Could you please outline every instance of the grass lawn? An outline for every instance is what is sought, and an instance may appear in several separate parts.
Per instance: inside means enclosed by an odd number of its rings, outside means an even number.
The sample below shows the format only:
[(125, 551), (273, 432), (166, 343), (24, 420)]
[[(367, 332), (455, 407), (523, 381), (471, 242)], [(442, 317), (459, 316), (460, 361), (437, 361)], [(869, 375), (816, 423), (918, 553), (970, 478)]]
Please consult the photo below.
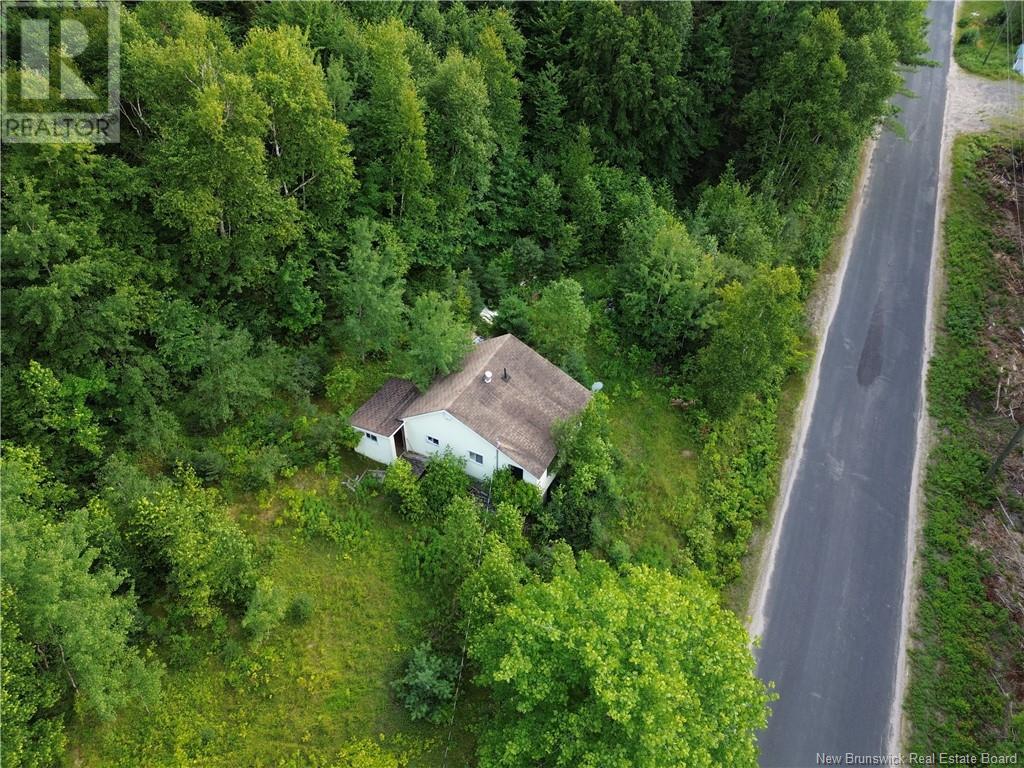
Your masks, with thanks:
[(612, 439), (623, 459), (626, 490), (632, 501), (630, 513), (618, 533), (639, 560), (670, 566), (678, 561), (685, 542), (682, 535), (691, 519), (697, 479), (697, 438), (695, 426), (685, 412), (671, 405), (669, 391), (653, 376), (639, 373), (632, 382), (613, 383), (608, 386)]
[(611, 523), (610, 536), (625, 543), (636, 560), (669, 568), (687, 563), (684, 532), (692, 518), (697, 489), (698, 428), (691, 412), (673, 405), (668, 379), (656, 375), (649, 360), (634, 355), (635, 350), (623, 350), (604, 311), (605, 304), (615, 293), (615, 269), (606, 265), (592, 265), (573, 276), (582, 284), (594, 321), (587, 356), (592, 375), (604, 383), (604, 394), (608, 397), (611, 438), (623, 461), (624, 490), (629, 500), (623, 517)]
[(1001, 0), (966, 0), (961, 3), (956, 35), (954, 54), (957, 63), (967, 71), (994, 79), (1022, 78), (1011, 70), (1019, 39), (1011, 35), (1009, 45), (1004, 34), (1002, 19), (1007, 5)]
[[(430, 607), (402, 563), (411, 545), (411, 527), (395, 517), (382, 497), (365, 499), (368, 527), (354, 543), (345, 546), (299, 536), (293, 527), (273, 523), (283, 487), (313, 489), (329, 497), (326, 477), (302, 471), (264, 500), (242, 499), (234, 507), (244, 525), (251, 530), (270, 563), (260, 570), (270, 576), (288, 601), (302, 593), (313, 599), (312, 619), (297, 627), (283, 622), (259, 648), (224, 640), (194, 647), (199, 662), (184, 668), (170, 663), (159, 706), (151, 712), (126, 712), (108, 727), (78, 727), (69, 764), (87, 766), (193, 765), (214, 766), (320, 765), (332, 758), (350, 740), (382, 735), (387, 743), (419, 752), (416, 765), (439, 765), (448, 729), (411, 723), (389, 688), (412, 646), (423, 638), (423, 619)], [(465, 729), (457, 726), (448, 765), (465, 765), (472, 755), (472, 741)], [(346, 456), (346, 472), (362, 469), (362, 459)]]

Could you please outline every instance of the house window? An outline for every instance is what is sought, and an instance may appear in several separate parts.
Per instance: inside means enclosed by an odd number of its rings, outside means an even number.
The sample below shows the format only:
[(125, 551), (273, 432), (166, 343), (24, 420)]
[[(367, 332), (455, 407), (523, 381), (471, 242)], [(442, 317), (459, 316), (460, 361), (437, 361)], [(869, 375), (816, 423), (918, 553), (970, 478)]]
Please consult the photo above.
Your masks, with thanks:
[(375, 435), (368, 433), (364, 433), (369, 440), (373, 442), (378, 442), (378, 437)]
[(472, 451), (468, 451), (469, 457), (475, 462), (479, 464), (483, 464), (483, 456), (480, 454)]
[(427, 439), (428, 443), (429, 443), (435, 446), (439, 446), (440, 442), (439, 439), (436, 438), (428, 435), (426, 439)]

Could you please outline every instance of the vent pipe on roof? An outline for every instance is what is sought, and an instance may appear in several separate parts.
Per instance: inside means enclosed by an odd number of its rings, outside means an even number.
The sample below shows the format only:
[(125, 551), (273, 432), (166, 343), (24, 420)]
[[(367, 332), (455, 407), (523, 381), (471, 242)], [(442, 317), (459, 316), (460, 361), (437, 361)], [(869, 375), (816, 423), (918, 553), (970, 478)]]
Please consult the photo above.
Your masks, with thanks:
[(491, 383), (493, 375), (491, 371), (489, 370), (484, 372), (483, 382), (488, 384)]
[(502, 378), (505, 382), (509, 381), (509, 376), (507, 370), (507, 368), (503, 368), (503, 374)]

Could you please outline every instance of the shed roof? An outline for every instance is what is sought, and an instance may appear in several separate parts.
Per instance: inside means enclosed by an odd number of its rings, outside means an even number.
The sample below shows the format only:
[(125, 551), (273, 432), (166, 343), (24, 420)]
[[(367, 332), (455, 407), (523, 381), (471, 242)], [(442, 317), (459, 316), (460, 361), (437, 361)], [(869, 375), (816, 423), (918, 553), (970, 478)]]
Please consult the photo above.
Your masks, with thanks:
[[(507, 334), (480, 342), (466, 357), (460, 370), (436, 381), (427, 391), (407, 405), (402, 414), (402, 419), (438, 411), (446, 410), (536, 477), (541, 477), (557, 453), (551, 430), (555, 423), (580, 411), (590, 399), (591, 392), (512, 334)], [(485, 370), (493, 372), (490, 384), (484, 381)]]
[(356, 428), (386, 436), (393, 434), (401, 425), (401, 416), (406, 407), (420, 395), (414, 383), (392, 377), (350, 417), (350, 424)]

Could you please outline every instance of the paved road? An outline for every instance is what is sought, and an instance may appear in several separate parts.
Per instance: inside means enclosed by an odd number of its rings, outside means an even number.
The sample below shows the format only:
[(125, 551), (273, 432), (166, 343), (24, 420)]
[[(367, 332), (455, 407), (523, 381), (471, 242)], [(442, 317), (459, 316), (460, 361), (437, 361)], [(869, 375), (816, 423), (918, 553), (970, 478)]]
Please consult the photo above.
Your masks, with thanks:
[(929, 9), (931, 57), (942, 64), (907, 74), (907, 85), (919, 98), (899, 100), (909, 142), (886, 131), (877, 146), (837, 310), (826, 338), (816, 398), (787, 509), (765, 601), (763, 642), (757, 657), (761, 678), (776, 681), (778, 695), (767, 730), (760, 737), (762, 767), (791, 768), (816, 765), (816, 752), (880, 755), (886, 751), (899, 641), (910, 489), (915, 452), (929, 269), (931, 259), (953, 3), (932, 3)]

